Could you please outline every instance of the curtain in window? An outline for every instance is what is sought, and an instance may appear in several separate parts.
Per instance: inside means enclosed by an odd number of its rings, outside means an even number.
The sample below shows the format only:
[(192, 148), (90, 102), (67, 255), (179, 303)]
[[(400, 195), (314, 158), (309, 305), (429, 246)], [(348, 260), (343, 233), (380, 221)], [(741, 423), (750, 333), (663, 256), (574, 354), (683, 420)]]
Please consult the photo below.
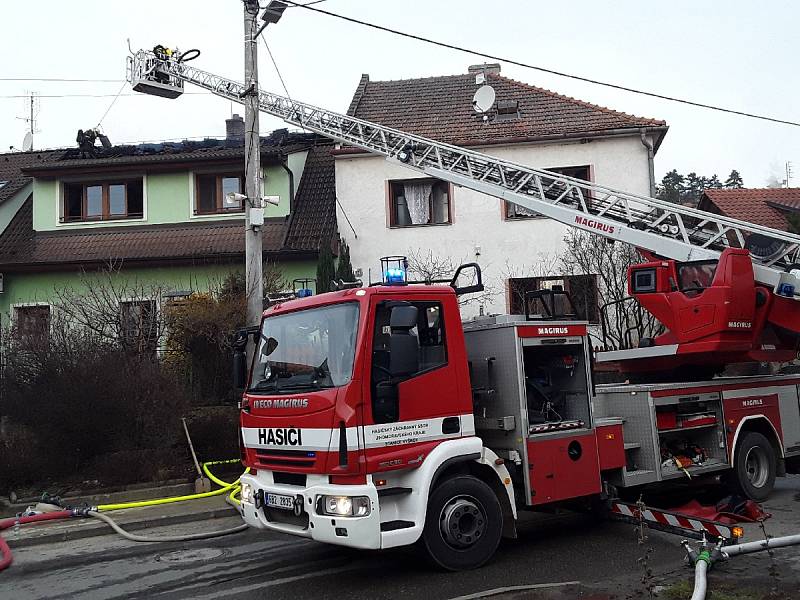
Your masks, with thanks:
[(404, 193), (410, 217), (413, 224), (425, 224), (430, 222), (430, 205), (429, 200), (432, 189), (432, 184), (428, 183), (417, 184), (415, 183), (404, 183)]

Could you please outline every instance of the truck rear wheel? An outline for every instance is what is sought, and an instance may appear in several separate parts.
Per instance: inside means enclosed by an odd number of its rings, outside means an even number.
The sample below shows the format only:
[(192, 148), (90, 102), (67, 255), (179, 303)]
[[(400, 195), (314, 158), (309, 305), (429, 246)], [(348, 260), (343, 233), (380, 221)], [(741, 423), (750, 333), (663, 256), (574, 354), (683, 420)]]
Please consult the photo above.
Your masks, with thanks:
[(426, 518), (422, 541), (429, 556), (435, 564), (445, 569), (454, 571), (477, 568), (489, 560), (495, 552), (499, 544), (502, 532), (502, 511), (498, 498), (487, 484), (473, 476), (463, 475), (446, 480), (431, 492), (428, 502)]
[(774, 449), (768, 439), (760, 433), (751, 431), (743, 434), (736, 448), (733, 469), (729, 479), (729, 484), (734, 491), (756, 501), (764, 501), (773, 490), (776, 474), (776, 457)]

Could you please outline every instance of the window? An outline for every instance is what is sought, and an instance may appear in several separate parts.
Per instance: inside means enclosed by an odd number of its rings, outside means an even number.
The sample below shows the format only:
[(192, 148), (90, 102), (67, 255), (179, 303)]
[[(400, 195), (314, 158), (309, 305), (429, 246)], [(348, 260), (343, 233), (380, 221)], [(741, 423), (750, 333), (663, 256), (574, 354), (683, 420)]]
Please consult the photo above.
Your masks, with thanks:
[(64, 183), (63, 191), (62, 222), (95, 221), (121, 219), (142, 219), (144, 212), (144, 188), (142, 179), (131, 179), (133, 180), (92, 183)]
[[(540, 214), (510, 202), (505, 202), (505, 218), (513, 220), (518, 219), (543, 218)], [(590, 168), (587, 164), (586, 166), (550, 168), (546, 170), (586, 181), (590, 181)], [(543, 185), (546, 190), (551, 180), (543, 179)]]
[(239, 173), (230, 173), (228, 174), (199, 174), (195, 176), (195, 199), (194, 214), (216, 214), (234, 212), (241, 212), (245, 209), (242, 201), (229, 202), (226, 197), (229, 192), (243, 193), (244, 185), (244, 176)]
[(157, 346), (159, 334), (156, 317), (156, 303), (152, 300), (137, 300), (120, 302), (120, 312), (119, 335), (120, 341), (124, 347), (139, 352), (154, 352)]
[(16, 333), (20, 339), (34, 340), (39, 339), (46, 339), (49, 333), (50, 317), (50, 307), (47, 305), (36, 305), (32, 306), (20, 306), (14, 308), (14, 314), (16, 326)]
[(333, 305), (271, 316), (264, 320), (259, 347), (254, 366), (250, 390), (279, 393), (283, 390), (310, 390), (342, 386), (352, 379), (359, 320), (359, 304), (354, 302)]
[[(418, 308), (417, 325), (408, 332), (417, 339), (419, 347), (419, 373), (427, 371), (447, 364), (445, 337), (442, 308), (440, 303), (432, 302), (414, 302), (410, 304)], [(373, 344), (373, 356), (374, 364), (384, 368), (388, 368), (390, 326), (389, 326), (392, 303), (383, 303), (379, 308), (376, 314), (376, 323)]]
[[(597, 275), (566, 275), (562, 276), (515, 278), (508, 279), (509, 306), (511, 314), (525, 314), (525, 294), (530, 291), (548, 289), (556, 290), (561, 289), (569, 294), (578, 313), (578, 318), (594, 323), (599, 323)], [(569, 307), (564, 299), (556, 296), (556, 309), (562, 313), (569, 312)], [(543, 312), (541, 306), (530, 305), (529, 310), (530, 314), (539, 314)]]
[(448, 224), (452, 222), (450, 195), (450, 188), (446, 182), (433, 179), (416, 179), (405, 181), (389, 181), (390, 219), (390, 227), (402, 227), (441, 224)]

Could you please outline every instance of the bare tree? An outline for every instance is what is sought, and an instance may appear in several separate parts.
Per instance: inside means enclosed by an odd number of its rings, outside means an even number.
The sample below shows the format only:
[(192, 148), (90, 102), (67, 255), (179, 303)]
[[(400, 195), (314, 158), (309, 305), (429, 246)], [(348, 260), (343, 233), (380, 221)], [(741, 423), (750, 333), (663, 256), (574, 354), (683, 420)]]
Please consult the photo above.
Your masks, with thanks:
[(503, 268), (502, 275), (504, 282), (508, 282), (509, 301), (511, 305), (525, 306), (525, 289), (523, 286), (515, 285), (512, 280), (527, 278), (554, 277), (558, 273), (559, 265), (559, 260), (558, 256), (551, 253), (540, 252), (536, 254), (534, 260), (523, 266), (513, 264), (507, 259)]
[(561, 272), (569, 274), (596, 275), (597, 281), (598, 300), (601, 307), (607, 306), (600, 314), (605, 323), (606, 340), (597, 340), (602, 345), (612, 349), (626, 348), (636, 345), (641, 338), (654, 336), (663, 331), (663, 326), (651, 315), (640, 306), (636, 300), (627, 296), (627, 273), (630, 266), (643, 262), (643, 258), (635, 247), (621, 243), (611, 243), (603, 237), (576, 229), (569, 229), (564, 237), (565, 249), (558, 259)]
[(163, 296), (170, 290), (160, 285), (143, 283), (125, 276), (120, 265), (111, 263), (102, 271), (90, 273), (82, 272), (76, 285), (55, 288), (52, 303), (53, 318), (62, 319), (73, 327), (80, 328), (110, 343), (116, 344), (124, 349), (139, 352), (149, 351), (154, 352), (163, 341), (166, 333), (166, 320), (160, 306)]
[[(407, 252), (408, 271), (414, 278), (428, 283), (439, 280), (450, 280), (455, 273), (458, 266), (468, 261), (463, 260), (455, 261), (451, 257), (434, 254), (432, 250), (415, 249)], [(482, 272), (484, 291), (465, 295), (459, 297), (459, 306), (478, 306), (481, 313), (491, 303), (498, 292), (495, 286), (487, 277), (486, 273)], [(471, 269), (460, 275), (459, 285), (467, 286), (477, 283), (475, 272)]]

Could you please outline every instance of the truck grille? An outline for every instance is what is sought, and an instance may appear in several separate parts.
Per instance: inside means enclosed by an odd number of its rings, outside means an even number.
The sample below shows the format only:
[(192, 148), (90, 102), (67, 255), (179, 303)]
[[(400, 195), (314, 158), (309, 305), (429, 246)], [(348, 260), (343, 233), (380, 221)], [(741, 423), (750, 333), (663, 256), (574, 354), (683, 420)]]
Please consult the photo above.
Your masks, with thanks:
[(268, 468), (283, 468), (290, 467), (308, 469), (314, 467), (316, 460), (316, 452), (303, 451), (299, 450), (274, 450), (258, 449), (255, 453), (258, 466)]

